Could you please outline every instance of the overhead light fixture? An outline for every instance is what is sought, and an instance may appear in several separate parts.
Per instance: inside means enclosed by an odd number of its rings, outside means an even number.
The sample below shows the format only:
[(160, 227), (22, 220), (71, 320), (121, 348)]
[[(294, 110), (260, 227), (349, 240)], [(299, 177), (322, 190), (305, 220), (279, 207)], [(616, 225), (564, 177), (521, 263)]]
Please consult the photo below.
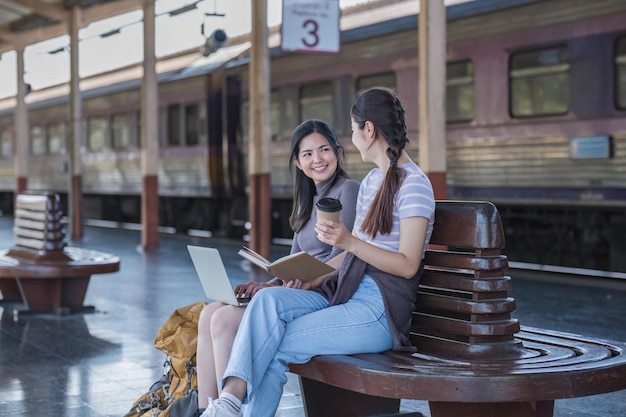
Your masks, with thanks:
[(223, 17), (226, 15), (222, 13), (217, 13), (217, 0), (214, 0), (214, 2), (213, 6), (214, 10), (212, 13), (206, 12), (205, 11), (204, 16)]
[(59, 48), (58, 48), (54, 50), (48, 51), (48, 54), (53, 55), (66, 51), (67, 47), (68, 46), (64, 46)]
[(204, 16), (221, 17), (223, 17), (226, 15), (223, 13), (211, 12), (213, 13), (204, 13)]
[(177, 16), (184, 13), (197, 9), (197, 5), (196, 7), (197, 2), (190, 4), (182, 7), (178, 9), (171, 11), (168, 13), (170, 17)]
[(121, 29), (119, 28), (103, 33), (99, 35), (101, 39), (102, 38), (106, 38), (117, 34), (120, 34)]

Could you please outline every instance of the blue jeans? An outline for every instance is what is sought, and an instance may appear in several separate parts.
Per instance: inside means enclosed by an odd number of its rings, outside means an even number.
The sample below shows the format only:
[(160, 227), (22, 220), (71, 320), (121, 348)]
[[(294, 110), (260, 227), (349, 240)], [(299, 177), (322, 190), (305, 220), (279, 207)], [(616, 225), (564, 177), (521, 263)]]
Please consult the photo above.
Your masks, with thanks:
[(316, 355), (329, 354), (375, 353), (390, 349), (393, 344), (380, 291), (372, 278), (366, 274), (352, 298), (345, 304), (328, 307), (328, 301), (321, 295), (313, 291), (276, 287), (263, 289), (256, 294), (246, 309), (236, 337), (222, 382), (229, 376), (235, 376), (247, 381), (247, 395), (244, 399), (245, 416), (272, 417), (277, 410), (287, 378), (288, 364), (306, 362)]

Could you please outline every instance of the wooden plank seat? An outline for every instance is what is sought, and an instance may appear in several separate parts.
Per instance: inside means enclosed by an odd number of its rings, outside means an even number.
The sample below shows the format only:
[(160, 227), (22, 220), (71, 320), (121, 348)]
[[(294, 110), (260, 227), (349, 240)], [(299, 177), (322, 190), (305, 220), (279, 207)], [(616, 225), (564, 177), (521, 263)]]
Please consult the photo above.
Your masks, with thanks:
[(66, 245), (62, 222), (62, 211), (60, 207), (60, 200), (56, 194), (44, 193), (46, 194), (26, 194), (18, 195), (16, 199), (16, 205), (14, 227), (14, 243), (19, 246), (40, 250), (49, 251), (58, 251), (63, 249)]
[(398, 412), (400, 399), (429, 400), (431, 417), (549, 417), (553, 415), (555, 399), (579, 397), (626, 389), (626, 343), (591, 339), (584, 336), (522, 326), (511, 314), (515, 309), (515, 300), (507, 294), (511, 289), (511, 278), (505, 274), (509, 262), (501, 252), (505, 242), (500, 217), (494, 205), (486, 202), (437, 201), (434, 232), (425, 259), (425, 271), (421, 280), (410, 336), (418, 351), (414, 354), (389, 351), (379, 354), (339, 355), (316, 356), (308, 364), (290, 365), (290, 370), (300, 376), (304, 403), (308, 417), (357, 416), (387, 415)]
[(16, 205), (14, 227), (14, 246), (0, 253), (0, 287), (3, 302), (23, 303), (27, 312), (65, 314), (72, 312), (93, 310), (93, 307), (83, 305), (91, 275), (115, 272), (119, 270), (120, 261), (118, 256), (87, 249), (67, 246), (62, 221), (62, 213), (59, 194), (44, 192), (27, 192), (16, 197)]

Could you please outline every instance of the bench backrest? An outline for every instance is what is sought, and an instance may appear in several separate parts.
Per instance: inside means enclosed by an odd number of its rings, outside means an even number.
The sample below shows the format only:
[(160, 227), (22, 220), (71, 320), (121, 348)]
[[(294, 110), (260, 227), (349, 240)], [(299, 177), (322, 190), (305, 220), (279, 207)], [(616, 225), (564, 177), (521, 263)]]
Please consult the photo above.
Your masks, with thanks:
[(47, 192), (27, 192), (16, 197), (16, 207), (14, 219), (14, 245), (42, 251), (62, 251), (66, 245), (65, 238), (65, 234), (61, 220), (63, 215), (60, 204), (60, 198), (58, 194)]
[(508, 264), (507, 257), (501, 253), (505, 245), (504, 233), (498, 211), (491, 202), (450, 201), (437, 201), (433, 234), (425, 258), (425, 270), (421, 279), (410, 338), (420, 354), (474, 361), (526, 357), (528, 353), (514, 336), (520, 329), (518, 320), (510, 317), (515, 308), (515, 300), (507, 295), (511, 287), (511, 278), (505, 275)]

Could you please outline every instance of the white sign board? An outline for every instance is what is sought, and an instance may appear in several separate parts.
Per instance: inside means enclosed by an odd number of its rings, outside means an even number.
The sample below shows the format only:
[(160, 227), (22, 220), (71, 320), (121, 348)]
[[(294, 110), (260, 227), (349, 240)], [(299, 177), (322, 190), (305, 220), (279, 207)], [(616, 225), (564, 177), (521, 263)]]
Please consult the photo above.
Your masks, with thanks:
[(281, 39), (281, 50), (288, 51), (330, 53), (339, 53), (340, 37), (340, 28), (339, 24), (340, 12), (339, 0), (283, 0), (283, 5)]

